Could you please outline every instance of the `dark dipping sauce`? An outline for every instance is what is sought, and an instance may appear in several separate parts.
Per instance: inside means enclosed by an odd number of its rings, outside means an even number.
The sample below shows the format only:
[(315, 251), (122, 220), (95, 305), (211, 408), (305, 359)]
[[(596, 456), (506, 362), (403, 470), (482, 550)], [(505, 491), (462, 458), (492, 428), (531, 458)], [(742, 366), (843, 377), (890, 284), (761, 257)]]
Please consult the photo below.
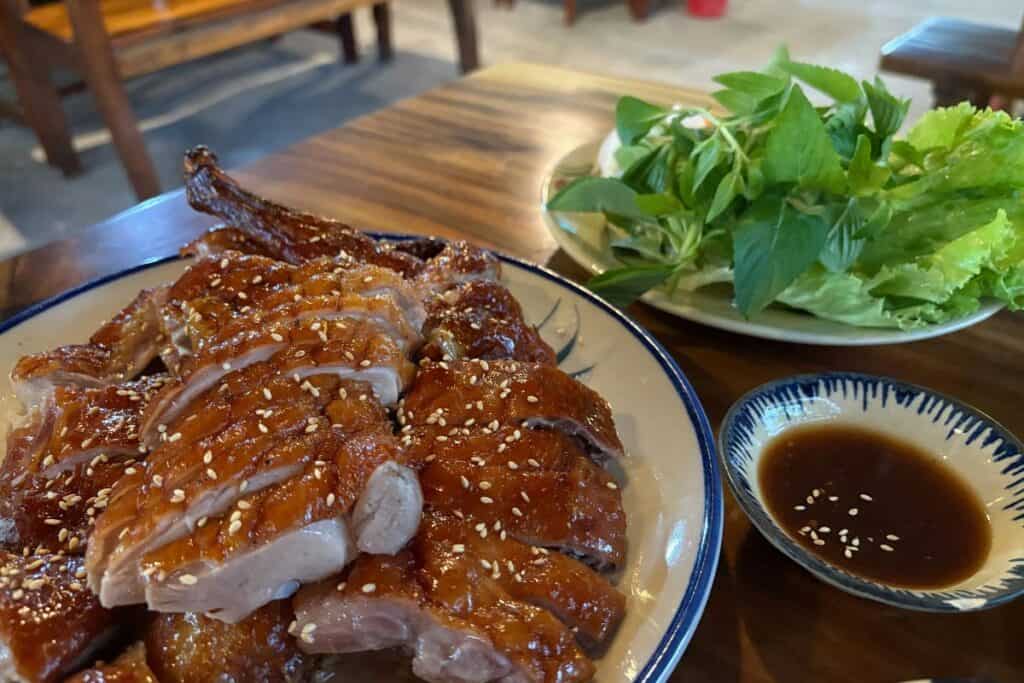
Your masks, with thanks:
[(819, 558), (846, 571), (890, 586), (917, 589), (940, 589), (957, 583), (973, 575), (985, 561), (991, 547), (991, 527), (984, 507), (974, 491), (945, 465), (912, 445), (860, 427), (833, 425), (793, 428), (770, 442), (760, 462), (758, 476), (763, 499), (770, 513), (790, 537)]

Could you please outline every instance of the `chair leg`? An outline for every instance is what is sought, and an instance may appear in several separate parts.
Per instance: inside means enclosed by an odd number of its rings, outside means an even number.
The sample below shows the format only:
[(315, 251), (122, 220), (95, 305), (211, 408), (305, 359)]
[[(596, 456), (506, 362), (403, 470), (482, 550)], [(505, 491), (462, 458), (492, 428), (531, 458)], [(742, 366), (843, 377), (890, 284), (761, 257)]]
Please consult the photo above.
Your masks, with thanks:
[(145, 143), (120, 78), (108, 35), (104, 27), (98, 0), (67, 0), (68, 11), (74, 31), (75, 42), (85, 80), (110, 131), (119, 156), (137, 196), (140, 200), (148, 198), (160, 193), (159, 181), (154, 165), (145, 147)]
[(563, 5), (564, 10), (563, 17), (564, 22), (567, 26), (571, 25), (575, 22), (577, 11), (576, 0), (564, 0)]
[(337, 30), (341, 45), (343, 56), (343, 60), (345, 64), (356, 64), (359, 60), (358, 46), (356, 40), (353, 16), (350, 11), (338, 17), (337, 22)]
[(27, 124), (32, 128), (45, 152), (48, 163), (60, 169), (66, 177), (81, 172), (81, 162), (73, 147), (70, 132), (57, 89), (51, 79), (49, 69), (42, 60), (33, 58), (26, 40), (21, 40), (16, 19), (9, 14), (5, 5), (0, 2), (0, 55), (8, 65), (8, 71)]
[(386, 2), (381, 2), (373, 5), (372, 10), (373, 18), (376, 26), (378, 46), (378, 56), (381, 61), (391, 61), (393, 54), (390, 5)]
[(479, 68), (480, 64), (477, 37), (477, 27), (474, 13), (473, 0), (447, 0), (452, 14), (458, 49), (460, 66), (462, 73), (468, 73)]
[(628, 0), (631, 13), (635, 20), (645, 20), (648, 16), (650, 8), (650, 4), (649, 0)]

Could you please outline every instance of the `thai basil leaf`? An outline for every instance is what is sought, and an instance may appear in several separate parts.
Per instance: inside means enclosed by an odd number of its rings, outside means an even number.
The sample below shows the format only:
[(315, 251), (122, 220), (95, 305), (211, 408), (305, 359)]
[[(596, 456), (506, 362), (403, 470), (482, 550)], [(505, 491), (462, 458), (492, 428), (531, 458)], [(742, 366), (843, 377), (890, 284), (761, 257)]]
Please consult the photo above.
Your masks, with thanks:
[(558, 192), (547, 204), (547, 209), (551, 211), (580, 212), (602, 212), (636, 220), (649, 220), (648, 216), (640, 210), (636, 203), (636, 192), (618, 179), (590, 177), (583, 177), (575, 180)]
[(692, 188), (694, 193), (698, 191), (700, 187), (707, 178), (709, 174), (719, 163), (723, 157), (723, 152), (721, 138), (716, 135), (708, 140), (699, 151), (696, 160), (694, 176)]
[(642, 266), (629, 266), (608, 271), (591, 279), (587, 284), (588, 288), (614, 305), (621, 307), (626, 307), (647, 291), (665, 282), (675, 270), (674, 266), (658, 264)]
[(857, 139), (856, 147), (848, 169), (848, 181), (851, 193), (858, 195), (875, 193), (883, 187), (891, 175), (891, 171), (886, 167), (876, 164), (872, 159), (872, 147), (871, 142), (867, 135), (861, 134)]
[(909, 110), (910, 100), (896, 97), (890, 93), (880, 78), (876, 77), (874, 85), (864, 80), (862, 86), (867, 98), (876, 134), (882, 140), (895, 134), (900, 128)]
[(669, 113), (666, 109), (652, 105), (634, 97), (624, 96), (619, 99), (616, 109), (616, 129), (623, 145), (631, 145), (644, 136), (656, 125), (662, 121)]
[(742, 194), (744, 186), (741, 166), (734, 166), (719, 183), (716, 189), (711, 205), (705, 218), (706, 222), (711, 222), (727, 209), (736, 197)]
[(760, 311), (772, 301), (817, 259), (825, 242), (828, 226), (824, 216), (807, 214), (796, 210), (784, 196), (777, 194), (763, 196), (753, 203), (741, 217), (733, 234), (733, 254), (735, 273), (736, 304), (743, 315), (748, 317)]
[(776, 120), (776, 124), (767, 137), (762, 165), (765, 179), (768, 183), (795, 183), (802, 188), (822, 189), (837, 193), (841, 192), (844, 182), (843, 173), (838, 155), (833, 147), (823, 123), (800, 88), (793, 88), (785, 107)]
[(781, 69), (802, 81), (811, 87), (829, 96), (839, 102), (855, 102), (861, 99), (863, 95), (857, 81), (849, 75), (835, 69), (811, 64), (790, 61), (778, 64)]
[(638, 208), (647, 215), (655, 217), (677, 212), (684, 208), (682, 204), (675, 196), (665, 193), (654, 193), (650, 194), (638, 194), (635, 200)]

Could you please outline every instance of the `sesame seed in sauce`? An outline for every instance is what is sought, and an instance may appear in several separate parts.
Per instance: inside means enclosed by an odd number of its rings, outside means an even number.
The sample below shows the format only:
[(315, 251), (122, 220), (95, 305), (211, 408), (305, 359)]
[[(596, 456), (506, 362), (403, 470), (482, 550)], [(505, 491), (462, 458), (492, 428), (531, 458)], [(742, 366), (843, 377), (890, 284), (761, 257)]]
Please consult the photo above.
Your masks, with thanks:
[(890, 541), (899, 541), (900, 537), (894, 534), (886, 534), (885, 538)]
[(492, 498), (486, 496), (482, 496), (479, 501), (483, 504), (488, 505), (493, 503), (494, 502)]
[(216, 471), (212, 468), (207, 468), (206, 470), (206, 474), (208, 478), (212, 480), (216, 480), (217, 479), (217, 475)]
[(273, 341), (278, 342), (283, 342), (284, 338), (281, 334), (275, 332), (270, 335)]
[(530, 503), (531, 501), (529, 496), (525, 491), (521, 491), (520, 494), (521, 498), (527, 503)]
[(539, 401), (538, 397), (537, 397), (533, 395), (528, 395), (526, 399), (528, 403), (536, 403)]
[(234, 534), (241, 529), (242, 524), (240, 520), (236, 520), (231, 522), (228, 528), (228, 534)]
[(521, 517), (523, 516), (523, 512), (517, 507), (513, 507), (511, 511), (513, 515), (517, 517)]
[(179, 577), (178, 581), (184, 585), (194, 585), (198, 583), (198, 578), (191, 574), (184, 574)]
[(170, 500), (173, 503), (179, 503), (185, 501), (185, 494), (184, 490), (180, 489), (175, 489), (172, 493)]
[(368, 367), (371, 365), (371, 361), (368, 359), (364, 359), (359, 363), (360, 367)]
[(483, 490), (489, 490), (492, 486), (492, 484), (488, 481), (484, 480), (479, 483), (479, 487)]
[(893, 552), (894, 548), (891, 546), (887, 544), (880, 544), (879, 547), (884, 551), (889, 552)]
[(168, 437), (168, 441), (172, 443), (177, 441), (181, 439), (183, 437), (182, 436), (181, 432), (175, 432), (175, 433)]
[(856, 508), (850, 508), (847, 513), (851, 516), (857, 516), (858, 512), (860, 511)]
[(610, 481), (606, 483), (607, 488), (614, 490), (618, 489), (618, 485), (614, 482)]
[(464, 553), (465, 549), (465, 548), (464, 544), (454, 544), (452, 547), (452, 551), (457, 554), (459, 554)]
[(862, 500), (870, 502), (874, 500), (873, 499), (870, 495), (862, 493), (858, 495), (861, 500)]
[(207, 516), (203, 516), (197, 520), (197, 527), (199, 528), (203, 528), (206, 524), (208, 522), (208, 518)]
[(231, 370), (231, 364), (228, 362), (222, 362), (221, 366), (223, 370), (227, 371)]
[(376, 591), (376, 583), (366, 583), (361, 587), (361, 591), (366, 594), (370, 594)]

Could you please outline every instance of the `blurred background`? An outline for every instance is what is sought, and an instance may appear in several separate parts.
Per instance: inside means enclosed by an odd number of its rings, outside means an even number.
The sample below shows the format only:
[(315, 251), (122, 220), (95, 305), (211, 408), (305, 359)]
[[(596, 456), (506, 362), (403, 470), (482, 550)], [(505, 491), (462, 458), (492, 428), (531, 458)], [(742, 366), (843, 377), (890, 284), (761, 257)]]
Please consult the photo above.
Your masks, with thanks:
[[(882, 46), (914, 29), (889, 49), (897, 51), (883, 76), (893, 91), (913, 98), (910, 122), (943, 97), (1006, 105), (1013, 94), (993, 91), (985, 72), (1012, 78), (1023, 7), (1012, 0), (689, 0), (646, 2), (615, 0), (397, 0), (389, 3), (334, 0), (69, 0), (49, 5), (23, 0), (0, 0), (0, 258), (62, 237), (134, 205), (143, 197), (180, 187), (182, 151), (201, 142), (216, 148), (225, 166), (236, 167), (366, 113), (457, 78), (462, 70), (508, 61), (532, 61), (710, 89), (713, 74), (761, 67), (780, 43), (787, 43), (794, 59), (830, 65), (868, 79), (878, 72)], [(54, 133), (64, 133), (77, 155), (62, 153)], [(924, 24), (932, 16), (966, 21)], [(52, 166), (39, 140), (49, 137)], [(970, 80), (973, 69), (982, 73), (982, 85)]]

